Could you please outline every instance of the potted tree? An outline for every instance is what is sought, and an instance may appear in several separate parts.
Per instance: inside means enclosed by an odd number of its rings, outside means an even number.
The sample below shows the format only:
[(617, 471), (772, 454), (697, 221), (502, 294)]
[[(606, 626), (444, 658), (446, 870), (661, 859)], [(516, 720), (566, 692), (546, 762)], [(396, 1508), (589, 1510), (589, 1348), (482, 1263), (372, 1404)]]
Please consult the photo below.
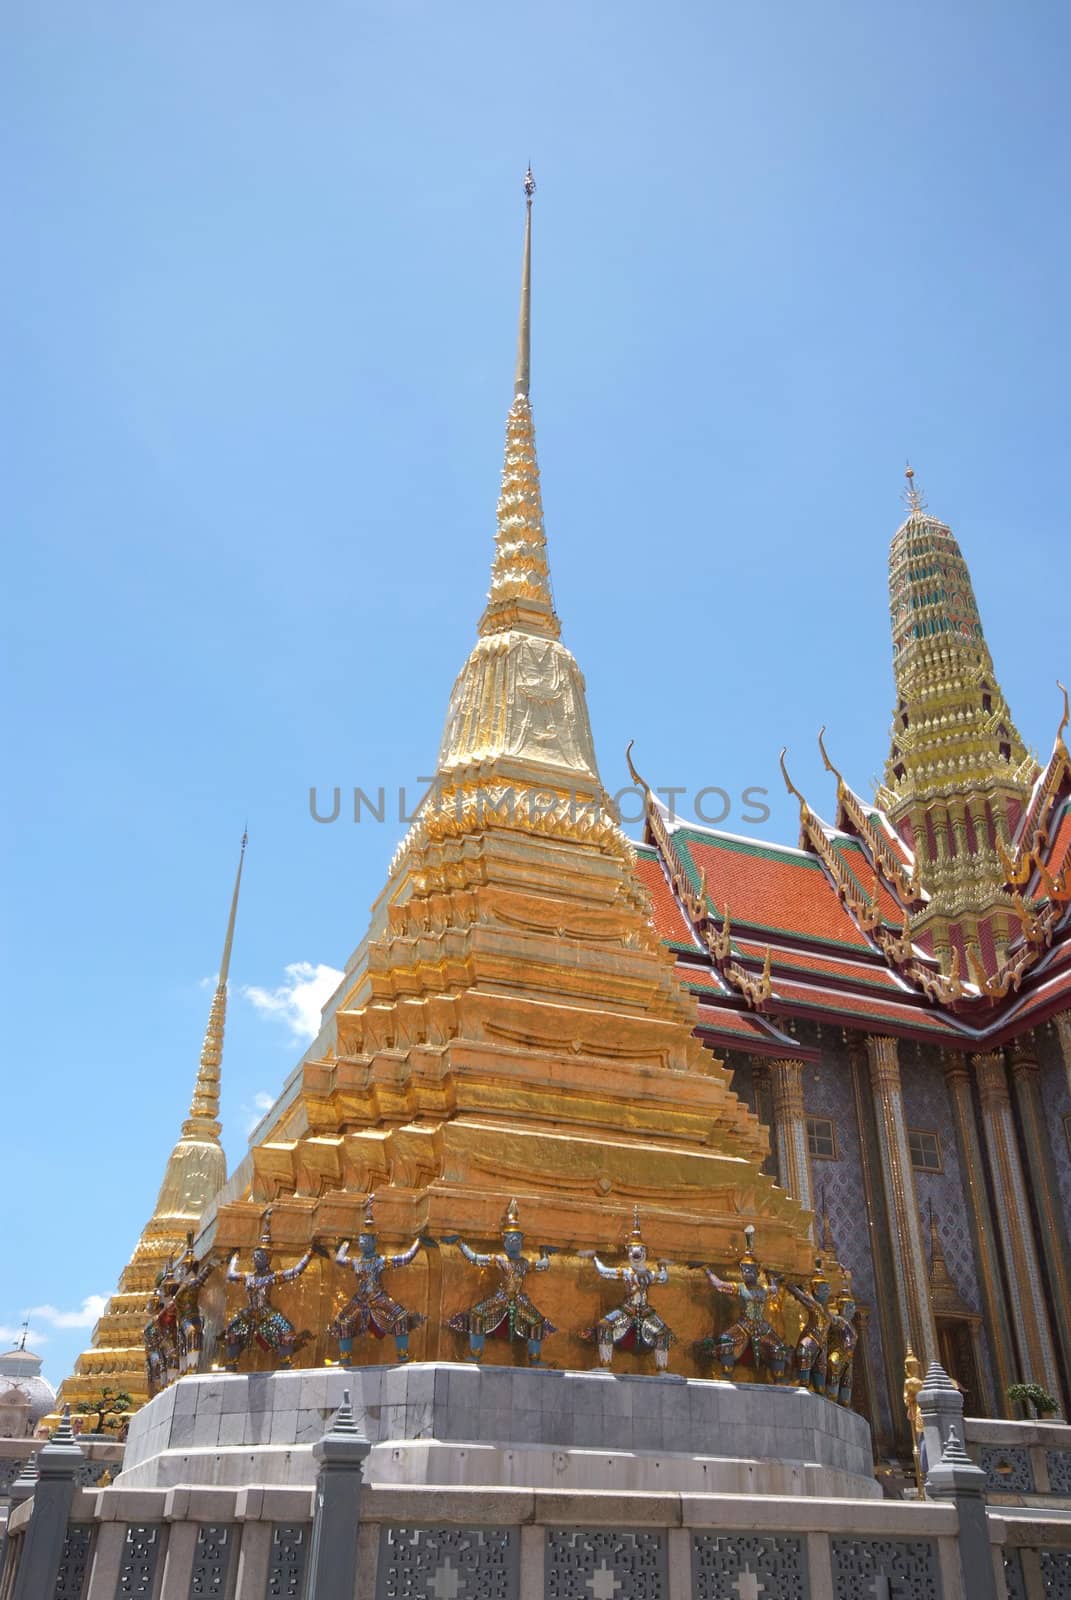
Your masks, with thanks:
[(1026, 1413), (1028, 1419), (1041, 1420), (1058, 1410), (1058, 1401), (1037, 1382), (1013, 1383), (1006, 1391), (1008, 1399), (1022, 1406), (1034, 1408)]
[(97, 1436), (120, 1430), (123, 1425), (123, 1413), (129, 1412), (133, 1406), (133, 1399), (127, 1392), (114, 1390), (104, 1386), (95, 1398), (77, 1403), (76, 1410), (83, 1415), (95, 1417), (95, 1426), (88, 1431)]

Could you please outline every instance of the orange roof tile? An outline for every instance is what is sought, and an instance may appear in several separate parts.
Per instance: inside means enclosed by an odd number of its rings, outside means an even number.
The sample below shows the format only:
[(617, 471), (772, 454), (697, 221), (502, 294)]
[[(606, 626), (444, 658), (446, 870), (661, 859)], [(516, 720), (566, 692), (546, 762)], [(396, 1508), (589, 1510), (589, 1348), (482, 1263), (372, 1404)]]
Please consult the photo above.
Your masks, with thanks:
[(767, 1005), (775, 1014), (778, 1000), (803, 1003), (812, 1008), (820, 1008), (838, 1016), (849, 1015), (881, 1019), (920, 1031), (933, 1031), (942, 1035), (955, 1035), (960, 1031), (935, 1012), (911, 1001), (906, 995), (900, 1004), (848, 991), (838, 991), (835, 997), (808, 985), (782, 980), (774, 982), (774, 993)]
[(694, 934), (677, 901), (660, 859), (653, 848), (639, 847), (637, 851), (637, 875), (650, 896), (653, 923), (660, 937), (669, 942), (694, 946), (695, 942)]
[(1071, 805), (1065, 807), (1059, 821), (1049, 849), (1046, 853), (1045, 864), (1049, 872), (1056, 877), (1071, 857)]
[[(819, 950), (802, 950), (784, 951), (772, 948), (772, 971), (786, 970), (830, 976), (866, 987), (875, 986), (891, 989), (898, 994), (904, 993), (890, 969), (882, 963), (864, 965), (836, 959)], [(758, 941), (740, 939), (739, 953), (761, 964), (765, 957), (766, 945)]]
[(708, 896), (722, 913), (727, 905), (734, 928), (740, 924), (794, 933), (867, 950), (870, 946), (839, 901), (817, 858), (797, 851), (682, 828), (672, 833), (670, 842), (697, 889), (700, 871), (705, 873)]
[(876, 900), (884, 921), (896, 927), (902, 927), (904, 919), (903, 909), (889, 889), (885, 879), (878, 874), (862, 844), (858, 841), (837, 837), (831, 843), (847, 869), (871, 901)]

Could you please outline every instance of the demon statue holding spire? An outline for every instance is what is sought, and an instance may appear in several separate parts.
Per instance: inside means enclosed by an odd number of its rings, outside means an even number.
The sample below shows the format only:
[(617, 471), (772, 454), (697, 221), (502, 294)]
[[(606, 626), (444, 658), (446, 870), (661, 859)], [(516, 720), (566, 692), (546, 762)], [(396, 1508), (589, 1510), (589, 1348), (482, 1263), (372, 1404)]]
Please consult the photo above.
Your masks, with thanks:
[(179, 1368), (182, 1375), (196, 1371), (199, 1364), (203, 1341), (203, 1319), (200, 1309), (200, 1291), (213, 1269), (214, 1262), (211, 1257), (199, 1263), (193, 1252), (193, 1233), (187, 1233), (186, 1250), (180, 1263), (180, 1270), (174, 1293)]
[(750, 1225), (744, 1228), (745, 1250), (739, 1260), (740, 1280), (722, 1280), (710, 1266), (701, 1267), (714, 1290), (740, 1302), (740, 1316), (725, 1332), (702, 1341), (700, 1347), (704, 1353), (713, 1355), (726, 1379), (731, 1378), (734, 1367), (748, 1350), (756, 1373), (765, 1368), (770, 1372), (775, 1382), (779, 1382), (786, 1372), (790, 1351), (770, 1320), (774, 1306), (780, 1302), (781, 1284), (776, 1275), (761, 1267), (754, 1253), (754, 1227)]
[(846, 1272), (846, 1288), (833, 1299), (829, 1339), (826, 1392), (828, 1397), (844, 1406), (851, 1405), (855, 1350), (858, 1340), (858, 1333), (855, 1325), (856, 1303), (852, 1293), (850, 1275)]
[(796, 1346), (796, 1360), (799, 1384), (821, 1394), (825, 1391), (827, 1374), (829, 1337), (833, 1314), (830, 1305), (831, 1286), (822, 1269), (822, 1261), (820, 1257), (815, 1260), (815, 1270), (811, 1278), (809, 1291), (794, 1283), (786, 1284), (788, 1291), (806, 1311), (806, 1320)]
[(468, 1335), (470, 1346), (469, 1360), (481, 1361), (487, 1334), (495, 1334), (510, 1339), (524, 1339), (527, 1343), (529, 1366), (541, 1365), (541, 1346), (545, 1337), (557, 1329), (545, 1318), (525, 1292), (524, 1285), (529, 1272), (543, 1272), (549, 1268), (551, 1254), (547, 1247), (542, 1248), (538, 1259), (531, 1261), (523, 1253), (524, 1236), (519, 1223), (518, 1202), (512, 1199), (502, 1229), (503, 1254), (482, 1254), (473, 1250), (456, 1235), (444, 1236), (442, 1243), (457, 1244), (466, 1260), (481, 1268), (493, 1267), (499, 1275), (499, 1286), (492, 1295), (480, 1301), (469, 1310), (451, 1317), (447, 1324), (454, 1331)]
[(151, 1398), (176, 1380), (180, 1373), (179, 1343), (175, 1295), (179, 1280), (179, 1273), (173, 1261), (169, 1261), (159, 1273), (150, 1300), (150, 1318), (143, 1331), (148, 1393)]
[(355, 1275), (354, 1291), (351, 1298), (330, 1324), (328, 1332), (339, 1340), (340, 1366), (351, 1367), (354, 1338), (370, 1333), (376, 1338), (393, 1335), (398, 1362), (409, 1361), (409, 1334), (425, 1320), (421, 1314), (409, 1311), (388, 1294), (382, 1283), (384, 1271), (410, 1265), (420, 1249), (421, 1241), (418, 1237), (406, 1251), (393, 1255), (379, 1254), (374, 1221), (374, 1195), (369, 1194), (365, 1204), (363, 1226), (358, 1238), (359, 1255), (355, 1258), (349, 1257), (350, 1240), (341, 1243), (335, 1257), (337, 1264), (350, 1267)]
[(590, 1253), (596, 1270), (602, 1278), (623, 1282), (626, 1286), (623, 1303), (604, 1315), (597, 1324), (581, 1333), (581, 1337), (596, 1342), (601, 1365), (607, 1368), (611, 1366), (615, 1346), (631, 1342), (639, 1351), (654, 1350), (656, 1365), (660, 1371), (667, 1369), (669, 1350), (676, 1337), (649, 1303), (649, 1291), (653, 1284), (665, 1284), (669, 1277), (668, 1267), (662, 1262), (652, 1269), (648, 1263), (639, 1223), (639, 1207), (634, 1209), (633, 1227), (626, 1244), (626, 1261), (621, 1267), (611, 1267), (604, 1264), (595, 1252)]
[(253, 1272), (245, 1274), (237, 1270), (239, 1252), (232, 1255), (226, 1281), (243, 1284), (248, 1304), (227, 1324), (223, 1334), (226, 1356), (224, 1370), (236, 1371), (240, 1357), (252, 1341), (277, 1356), (279, 1367), (288, 1368), (299, 1339), (293, 1325), (271, 1302), (270, 1294), (275, 1284), (293, 1282), (305, 1272), (315, 1254), (326, 1255), (325, 1247), (316, 1243), (290, 1268), (277, 1271), (271, 1269), (270, 1207), (264, 1216), (259, 1247), (253, 1250)]

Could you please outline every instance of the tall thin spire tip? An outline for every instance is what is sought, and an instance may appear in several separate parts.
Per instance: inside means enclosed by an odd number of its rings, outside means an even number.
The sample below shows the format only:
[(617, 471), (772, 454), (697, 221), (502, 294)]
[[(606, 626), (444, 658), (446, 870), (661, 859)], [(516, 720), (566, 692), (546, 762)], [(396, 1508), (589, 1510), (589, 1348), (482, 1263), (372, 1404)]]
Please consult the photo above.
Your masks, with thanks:
[(909, 461), (905, 469), (906, 486), (903, 496), (911, 514), (921, 513), (926, 507), (926, 502), (920, 489), (915, 482), (915, 472)]
[(517, 354), (515, 378), (515, 397), (528, 397), (530, 385), (531, 316), (531, 220), (532, 200), (536, 186), (530, 164), (524, 177), (524, 190), (526, 198), (526, 212)]

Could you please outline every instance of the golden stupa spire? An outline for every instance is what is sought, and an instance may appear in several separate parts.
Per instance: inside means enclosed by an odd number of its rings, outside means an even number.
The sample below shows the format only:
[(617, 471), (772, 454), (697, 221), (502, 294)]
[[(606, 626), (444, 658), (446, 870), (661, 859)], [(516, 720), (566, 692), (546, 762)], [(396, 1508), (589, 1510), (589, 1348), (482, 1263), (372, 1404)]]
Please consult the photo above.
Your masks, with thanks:
[[(522, 1230), (556, 1260), (547, 1312), (563, 1330), (557, 1358), (565, 1368), (586, 1365), (592, 1354), (576, 1331), (591, 1321), (592, 1284), (576, 1243), (614, 1249), (642, 1219), (644, 1244), (676, 1261), (724, 1261), (741, 1227), (761, 1218), (764, 1257), (777, 1272), (803, 1274), (811, 1256), (810, 1217), (763, 1172), (769, 1136), (730, 1088), (730, 1072), (696, 1039), (697, 1000), (681, 986), (654, 926), (633, 850), (598, 779), (582, 673), (558, 633), (547, 574), (529, 398), (531, 178), (529, 174), (517, 361), (490, 597), (478, 636), (454, 684), (433, 783), (392, 863), (390, 877), (329, 1015), (321, 1058), (315, 1045), (256, 1135), (254, 1147), (206, 1218), (198, 1243), (199, 1255), (249, 1248), (263, 1204), (271, 1203), (278, 1249), (304, 1248), (316, 1236), (354, 1236), (371, 1188), (385, 1239), (423, 1235), (489, 1238)], [(449, 1323), (469, 1290), (469, 1266), (460, 1252), (443, 1250), (434, 1270), (413, 1277), (421, 1324), (413, 1355), (432, 1362), (461, 1356)], [(333, 1285), (317, 1263), (295, 1288), (295, 1316), (320, 1330)], [(688, 1371), (708, 1313), (681, 1290), (680, 1309), (692, 1312), (679, 1352)], [(327, 1353), (322, 1335), (299, 1359), (314, 1365)], [(486, 1351), (489, 1361), (510, 1360), (509, 1345)]]
[(142, 1334), (149, 1297), (161, 1273), (180, 1260), (207, 1207), (218, 1195), (226, 1180), (226, 1157), (220, 1142), (219, 1095), (228, 977), (247, 836), (243, 832), (220, 969), (210, 1011), (189, 1115), (171, 1152), (153, 1211), (92, 1335), (90, 1345), (79, 1358), (73, 1375), (63, 1383), (59, 1400), (78, 1401), (97, 1393), (102, 1380), (127, 1391), (139, 1405), (147, 1396)]
[(904, 498), (909, 512), (892, 538), (889, 560), (889, 588), (897, 698), (888, 761), (877, 800), (914, 853), (918, 877), (929, 898), (912, 916), (911, 933), (938, 958), (945, 973), (951, 975), (953, 955), (977, 944), (989, 952), (982, 963), (991, 972), (1020, 930), (1007, 890), (1000, 850), (1008, 851), (1037, 770), (1015, 725), (995, 673), (967, 564), (950, 527), (929, 510), (909, 464)]
[(524, 182), (526, 209), (514, 398), (508, 415), (502, 487), (497, 510), (497, 530), (490, 594), (479, 628), (481, 636), (517, 631), (555, 639), (560, 637), (560, 624), (554, 609), (544, 532), (541, 493), (530, 399), (531, 335), (531, 217), (535, 183), (529, 166)]
[(523, 255), (521, 297), (519, 317), (517, 358), (515, 380), (515, 396), (528, 396), (530, 384), (531, 330), (531, 226), (532, 200), (537, 187), (529, 164), (524, 181), (524, 190), (526, 197), (526, 218)]
[[(199, 1067), (189, 1114), (189, 1122), (217, 1121), (219, 1110), (220, 1072), (226, 1013), (228, 978), (244, 856), (247, 842), (247, 832), (243, 832), (239, 859), (218, 978), (201, 1053)], [(188, 1122), (183, 1129), (184, 1134), (190, 1126)]]
[(198, 1222), (202, 1213), (226, 1180), (226, 1158), (220, 1143), (219, 1102), (220, 1077), (227, 997), (227, 985), (247, 835), (243, 832), (219, 975), (217, 981), (201, 1053), (189, 1115), (169, 1159), (149, 1228), (161, 1223), (170, 1231), (183, 1232)]

